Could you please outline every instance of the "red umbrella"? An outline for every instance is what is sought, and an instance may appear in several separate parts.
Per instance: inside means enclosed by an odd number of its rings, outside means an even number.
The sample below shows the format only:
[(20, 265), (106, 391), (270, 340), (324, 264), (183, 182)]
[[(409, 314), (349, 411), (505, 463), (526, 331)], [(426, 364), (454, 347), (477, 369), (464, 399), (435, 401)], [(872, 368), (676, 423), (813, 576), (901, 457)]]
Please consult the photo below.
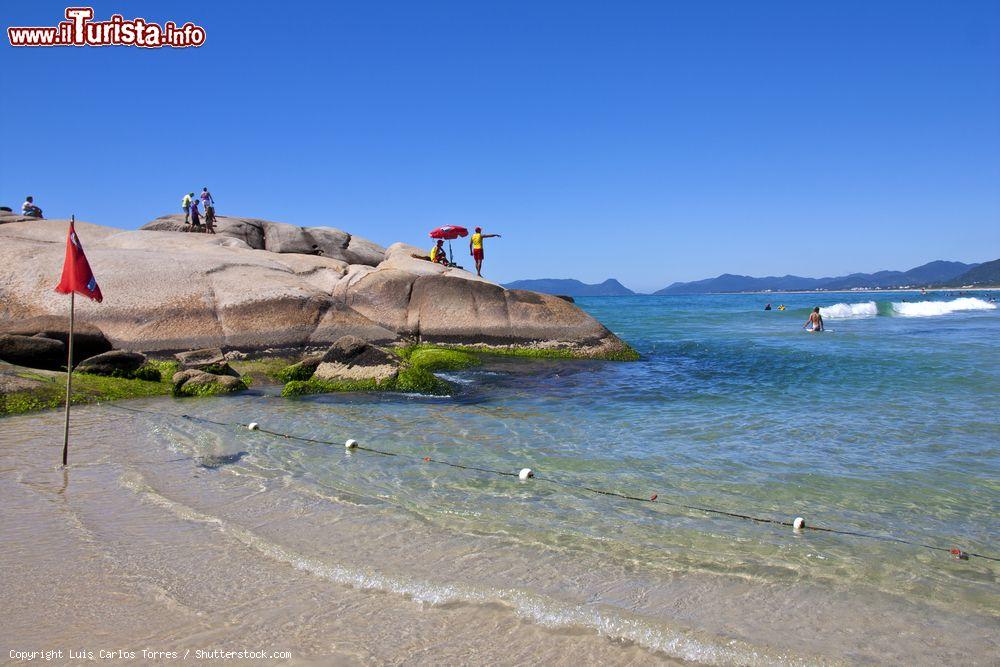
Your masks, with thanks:
[(450, 241), (460, 237), (464, 237), (468, 235), (468, 230), (462, 226), (445, 225), (432, 230), (429, 234), (430, 237), (436, 239), (445, 239), (449, 241), (449, 247), (450, 263), (454, 264), (453, 254)]
[(465, 237), (469, 234), (466, 228), (459, 226), (445, 225), (432, 230), (429, 234), (430, 238), (452, 240), (461, 237)]

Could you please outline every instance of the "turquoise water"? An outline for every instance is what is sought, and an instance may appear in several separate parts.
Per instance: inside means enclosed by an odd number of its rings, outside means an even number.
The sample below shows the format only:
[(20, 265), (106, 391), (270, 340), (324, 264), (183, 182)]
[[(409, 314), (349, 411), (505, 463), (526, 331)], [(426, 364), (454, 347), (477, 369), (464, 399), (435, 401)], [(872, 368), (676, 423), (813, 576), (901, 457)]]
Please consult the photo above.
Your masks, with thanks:
[[(268, 429), (339, 442), (349, 437), (400, 456), (386, 456), (201, 424), (147, 417), (132, 425), (153, 438), (135, 458), (148, 459), (160, 448), (202, 456), (246, 452), (233, 463), (199, 471), (198, 480), (254, 479), (262, 485), (252, 496), (269, 507), (248, 517), (243, 530), (271, 531), (268, 539), (304, 555), (304, 561), (360, 567), (361, 553), (376, 552), (364, 585), (435, 602), (496, 601), (543, 625), (578, 625), (678, 657), (719, 664), (767, 662), (763, 647), (787, 646), (784, 628), (794, 627), (806, 655), (921, 664), (967, 656), (982, 660), (993, 650), (1000, 611), (999, 564), (976, 558), (966, 561), (917, 546), (792, 529), (676, 507), (674, 502), (787, 521), (802, 515), (807, 523), (1000, 556), (1000, 356), (1000, 313), (987, 295), (847, 294), (581, 298), (578, 304), (639, 350), (642, 360), (630, 363), (498, 359), (480, 368), (448, 375), (458, 389), (450, 398), (336, 394), (289, 401), (264, 392), (195, 402), (148, 401), (145, 407), (232, 422), (258, 421)], [(146, 470), (146, 483), (165, 496), (185, 496), (201, 516), (223, 516), (233, 501), (191, 500), (187, 485), (168, 488), (169, 471), (188, 475), (184, 461)], [(426, 456), (512, 473), (529, 466), (540, 478), (530, 481), (425, 463)], [(344, 515), (337, 531), (313, 535), (305, 526), (317, 512)], [(549, 483), (544, 479), (658, 499), (646, 504)], [(813, 305), (822, 306), (828, 332), (810, 335), (800, 329)], [(933, 641), (892, 639), (933, 627)], [(796, 620), (770, 621), (793, 608)], [(318, 498), (332, 505), (320, 512), (310, 505)], [(767, 300), (788, 310), (762, 311)], [(874, 628), (861, 609), (882, 619)], [(867, 636), (883, 632), (883, 647)]]

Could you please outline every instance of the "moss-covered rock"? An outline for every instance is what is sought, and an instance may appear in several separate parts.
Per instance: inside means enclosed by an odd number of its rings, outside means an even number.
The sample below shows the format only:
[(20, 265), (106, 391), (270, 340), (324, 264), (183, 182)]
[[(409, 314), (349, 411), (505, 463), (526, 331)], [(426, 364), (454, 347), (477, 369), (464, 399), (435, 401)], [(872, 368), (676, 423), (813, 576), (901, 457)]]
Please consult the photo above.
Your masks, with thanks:
[[(59, 408), (64, 405), (66, 377), (64, 372), (41, 371), (3, 364), (0, 367), (0, 416), (11, 415), (42, 410)], [(171, 383), (165, 382), (103, 376), (73, 372), (72, 403), (77, 404), (165, 395), (171, 394)]]
[(463, 370), (481, 363), (480, 359), (475, 355), (465, 351), (434, 346), (416, 346), (411, 348), (407, 348), (403, 355), (411, 365), (431, 372)]
[(249, 382), (246, 378), (229, 375), (217, 375), (194, 369), (176, 372), (172, 378), (173, 384), (172, 394), (176, 397), (211, 396), (236, 392), (249, 388)]
[(230, 367), (239, 373), (243, 377), (250, 375), (275, 382), (279, 382), (283, 383), (287, 381), (283, 379), (282, 372), (290, 365), (290, 360), (286, 357), (269, 357), (263, 358), (249, 359), (229, 362)]
[(446, 395), (450, 393), (451, 386), (425, 369), (405, 364), (395, 376), (381, 381), (373, 379), (339, 380), (325, 380), (313, 377), (307, 380), (294, 380), (287, 383), (283, 389), (282, 396), (289, 397), (326, 393), (382, 391), (416, 393), (431, 395)]
[(163, 375), (158, 367), (147, 363), (133, 372), (132, 377), (136, 379), (144, 380), (154, 382), (161, 382)]
[(284, 367), (276, 374), (277, 379), (284, 383), (296, 381), (304, 381), (310, 379), (314, 373), (321, 359), (318, 357), (313, 359), (301, 361)]
[(625, 344), (621, 347), (605, 350), (599, 354), (595, 354), (593, 349), (579, 349), (564, 347), (556, 347), (513, 345), (459, 345), (423, 343), (397, 349), (397, 353), (404, 359), (432, 371), (449, 370), (459, 370), (480, 363), (482, 355), (503, 356), (543, 359), (591, 359), (617, 361), (636, 361), (641, 356), (633, 349)]
[(602, 351), (595, 351), (591, 349), (582, 350), (564, 347), (521, 346), (513, 345), (509, 346), (483, 345), (464, 345), (448, 346), (448, 349), (472, 353), (529, 358), (548, 359), (586, 359), (616, 361), (635, 361), (641, 358), (638, 352), (623, 342), (622, 346)]

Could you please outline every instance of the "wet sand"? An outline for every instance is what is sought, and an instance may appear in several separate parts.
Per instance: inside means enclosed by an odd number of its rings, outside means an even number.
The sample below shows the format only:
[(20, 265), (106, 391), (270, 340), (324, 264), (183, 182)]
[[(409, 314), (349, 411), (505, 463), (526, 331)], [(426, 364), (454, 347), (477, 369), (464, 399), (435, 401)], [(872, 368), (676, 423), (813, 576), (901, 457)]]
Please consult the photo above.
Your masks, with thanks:
[[(70, 470), (55, 465), (61, 443), (60, 414), (5, 419), (0, 440), (0, 625), (5, 659), (11, 650), (137, 651), (141, 661), (168, 664), (172, 659), (141, 660), (141, 650), (186, 653), (195, 662), (196, 650), (288, 652), (289, 658), (257, 658), (242, 661), (261, 664), (834, 664), (839, 662), (933, 664), (953, 660), (985, 664), (996, 657), (995, 617), (936, 617), (933, 611), (876, 593), (861, 597), (808, 581), (790, 587), (680, 568), (673, 572), (646, 572), (640, 563), (598, 552), (557, 550), (496, 534), (478, 535), (443, 525), (376, 499), (326, 493), (283, 475), (255, 474), (237, 466), (204, 467), (204, 462), (163, 446), (166, 426), (97, 406), (76, 410)], [(217, 439), (222, 449), (238, 452), (240, 435), (191, 431), (191, 437)], [(148, 407), (176, 408), (168, 400), (143, 402)]]

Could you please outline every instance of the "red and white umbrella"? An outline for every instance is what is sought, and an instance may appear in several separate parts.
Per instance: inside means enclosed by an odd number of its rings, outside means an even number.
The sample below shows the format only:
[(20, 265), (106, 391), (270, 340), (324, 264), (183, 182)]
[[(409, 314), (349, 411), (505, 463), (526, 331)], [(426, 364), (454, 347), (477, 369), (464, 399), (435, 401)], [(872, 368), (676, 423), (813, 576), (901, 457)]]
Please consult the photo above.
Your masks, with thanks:
[(429, 234), (430, 238), (438, 239), (453, 240), (462, 237), (466, 237), (468, 234), (468, 230), (462, 226), (445, 225), (432, 230)]
[(450, 225), (445, 225), (432, 230), (429, 234), (430, 237), (436, 239), (444, 239), (449, 241), (449, 260), (451, 264), (454, 264), (453, 254), (450, 241), (462, 237), (468, 236), (468, 231), (465, 227)]

